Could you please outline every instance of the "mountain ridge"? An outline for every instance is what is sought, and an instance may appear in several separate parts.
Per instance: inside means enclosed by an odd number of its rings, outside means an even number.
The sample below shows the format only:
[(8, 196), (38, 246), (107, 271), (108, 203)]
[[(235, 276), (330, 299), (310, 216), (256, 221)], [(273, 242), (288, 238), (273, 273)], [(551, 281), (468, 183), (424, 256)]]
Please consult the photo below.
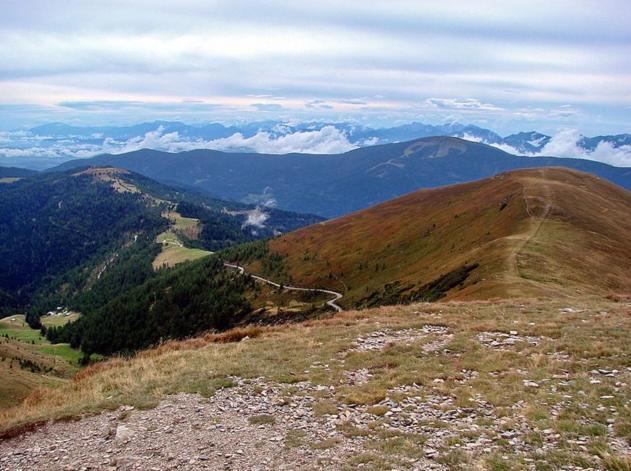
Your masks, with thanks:
[[(443, 299), (481, 299), (515, 297), (571, 295), (575, 291), (602, 295), (631, 292), (631, 280), (626, 269), (631, 263), (631, 249), (626, 242), (631, 226), (631, 192), (589, 174), (562, 168), (541, 168), (511, 171), (478, 181), (432, 189), (420, 190), (360, 211), (299, 230), (267, 242), (268, 254), (282, 264), (286, 282), (345, 291), (341, 304), (347, 307), (370, 307), (382, 304)], [(263, 269), (263, 264), (252, 260), (246, 268), (255, 274)]]
[[(352, 122), (312, 121), (298, 122), (286, 122), (275, 120), (228, 124), (214, 122), (187, 124), (177, 121), (160, 120), (140, 123), (127, 126), (75, 126), (62, 123), (50, 123), (23, 130), (4, 132), (0, 144), (0, 162), (37, 169), (49, 168), (74, 158), (92, 156), (104, 153), (121, 153), (145, 147), (161, 150), (175, 150), (180, 151), (200, 148), (224, 150), (230, 152), (265, 152), (279, 154), (290, 152), (342, 152), (353, 148), (408, 141), (426, 137), (441, 136), (457, 137), (492, 145), (515, 154), (530, 156), (561, 153), (563, 157), (578, 157), (589, 158), (592, 153), (597, 161), (611, 157), (611, 163), (625, 163), (631, 150), (631, 134), (584, 136), (573, 130), (564, 130), (552, 136), (535, 131), (518, 131), (506, 136), (476, 125), (459, 123), (431, 124), (416, 122), (387, 127), (368, 126)], [(548, 143), (553, 145), (545, 152)]]
[(56, 168), (60, 170), (88, 164), (124, 167), (157, 180), (166, 180), (205, 190), (219, 197), (248, 203), (275, 204), (290, 211), (333, 217), (355, 211), (417, 189), (471, 181), (514, 169), (544, 166), (564, 166), (592, 173), (631, 189), (631, 168), (621, 168), (583, 159), (566, 159), (551, 157), (526, 157), (513, 155), (488, 145), (450, 137), (430, 137), (402, 143), (386, 144), (355, 149), (341, 154), (280, 154), (230, 153), (213, 150), (194, 150), (177, 153), (168, 153), (152, 150), (135, 151), (127, 154), (107, 155), (67, 162)]

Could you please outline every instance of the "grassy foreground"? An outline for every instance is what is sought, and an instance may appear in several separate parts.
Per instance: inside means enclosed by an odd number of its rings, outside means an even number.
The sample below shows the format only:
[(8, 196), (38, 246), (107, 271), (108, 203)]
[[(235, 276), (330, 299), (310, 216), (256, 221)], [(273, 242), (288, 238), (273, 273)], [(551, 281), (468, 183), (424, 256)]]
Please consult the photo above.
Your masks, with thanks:
[[(577, 300), (522, 300), (518, 301), (420, 304), (345, 312), (331, 318), (287, 326), (262, 328), (254, 327), (178, 342), (170, 342), (129, 359), (115, 358), (81, 371), (74, 380), (57, 388), (37, 390), (20, 405), (0, 412), (0, 429), (4, 432), (41, 421), (74, 417), (128, 404), (141, 408), (154, 407), (165, 395), (183, 391), (210, 396), (219, 388), (232, 386), (231, 376), (247, 378), (260, 377), (269, 382), (294, 383), (305, 381), (334, 388), (334, 401), (340, 404), (373, 405), (397, 388), (402, 400), (407, 395), (404, 385), (418, 385), (424, 398), (437, 394), (454, 399), (446, 408), (471, 409), (484, 402), (494, 420), (477, 417), (482, 430), (494, 430), (501, 452), (488, 455), (468, 453), (460, 444), (470, 436), (452, 439), (439, 451), (443, 463), (455, 467), (480, 466), (493, 469), (522, 469), (536, 463), (537, 469), (555, 469), (569, 465), (623, 470), (631, 467), (627, 453), (631, 444), (631, 344), (627, 341), (631, 330), (631, 303), (584, 298)], [(421, 328), (428, 325), (446, 327), (449, 334), (440, 348), (430, 348), (437, 338), (431, 334), (406, 343), (388, 343), (383, 349), (365, 350), (354, 348), (355, 342), (371, 332)], [(504, 434), (520, 426), (530, 431), (522, 438), (531, 446), (532, 452), (516, 451)], [(388, 420), (387, 408), (374, 407), (375, 427), (352, 432), (370, 435)], [(372, 462), (388, 468), (389, 457), (411, 451), (406, 447), (384, 451)], [(366, 368), (371, 374), (367, 381), (350, 383), (343, 378)], [(329, 398), (314, 405), (325, 413), (337, 405)], [(556, 446), (536, 451), (552, 435)], [(435, 423), (437, 431), (450, 425)], [(515, 341), (501, 343), (509, 334)]]

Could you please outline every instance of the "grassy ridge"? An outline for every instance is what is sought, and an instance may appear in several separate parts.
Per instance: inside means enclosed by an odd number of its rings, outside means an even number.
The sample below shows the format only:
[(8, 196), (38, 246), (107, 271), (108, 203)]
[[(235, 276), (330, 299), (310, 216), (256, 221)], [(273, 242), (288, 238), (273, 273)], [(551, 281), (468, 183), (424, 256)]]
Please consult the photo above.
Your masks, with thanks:
[[(603, 294), (631, 291), (631, 245), (627, 242), (631, 229), (631, 193), (590, 175), (568, 170), (551, 168), (512, 172), (476, 182), (430, 190), (422, 190), (348, 216), (310, 226), (270, 241), (261, 260), (249, 263), (249, 271), (261, 272), (272, 257), (278, 257), (288, 280), (307, 286), (324, 287), (344, 292), (343, 305), (356, 306), (393, 303), (414, 300), (414, 295), (449, 278), (455, 279), (441, 293), (449, 299), (487, 299), (492, 297), (573, 294), (577, 291)], [(464, 277), (454, 276), (472, 265), (477, 266)]]

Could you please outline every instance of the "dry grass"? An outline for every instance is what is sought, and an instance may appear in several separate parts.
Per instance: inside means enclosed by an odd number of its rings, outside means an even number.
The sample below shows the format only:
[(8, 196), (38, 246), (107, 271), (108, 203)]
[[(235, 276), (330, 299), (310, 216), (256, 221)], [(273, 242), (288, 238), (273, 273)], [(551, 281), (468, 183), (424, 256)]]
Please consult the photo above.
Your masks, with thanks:
[(274, 416), (265, 414), (260, 414), (262, 415), (257, 415), (251, 416), (248, 418), (248, 422), (253, 425), (272, 425), (276, 423), (276, 420)]
[(183, 234), (190, 239), (197, 239), (201, 229), (201, 225), (199, 219), (185, 217), (176, 211), (168, 210), (161, 215), (170, 220), (172, 224), (172, 228), (177, 232)]
[(45, 315), (40, 318), (42, 324), (47, 327), (56, 326), (61, 326), (67, 324), (67, 323), (76, 321), (80, 316), (80, 314), (76, 312), (70, 312), (68, 316), (59, 316), (55, 315), (51, 316), (49, 315)]
[[(0, 408), (4, 408), (17, 405), (29, 395), (33, 390), (43, 387), (52, 388), (62, 386), (79, 368), (80, 351), (70, 348), (69, 344), (59, 344), (53, 345), (37, 330), (31, 329), (26, 322), (24, 315), (13, 315), (0, 320)], [(72, 316), (55, 316), (55, 320), (60, 324)]]
[(163, 244), (162, 250), (152, 263), (155, 270), (164, 266), (171, 267), (184, 262), (196, 260), (212, 254), (213, 253), (205, 250)]
[[(562, 169), (549, 168), (517, 171), (472, 183), (418, 191), (350, 215), (302, 229), (272, 240), (269, 249), (282, 255), (289, 275), (295, 283), (306, 286), (323, 286), (345, 293), (342, 305), (351, 306), (394, 280), (418, 288), (467, 263), (480, 263), (463, 284), (448, 293), (448, 299), (481, 299), (564, 295), (624, 293), (631, 291), (631, 245), (627, 242), (631, 229), (631, 193), (588, 174)], [(253, 272), (261, 271), (261, 263), (254, 263), (248, 269)]]
[[(82, 371), (75, 380), (59, 388), (37, 390), (22, 405), (0, 412), (1, 429), (5, 431), (43, 420), (71, 417), (128, 404), (146, 408), (157, 404), (164, 395), (181, 391), (196, 392), (210, 397), (215, 389), (232, 385), (230, 377), (262, 377), (271, 382), (293, 383), (305, 380), (335, 388), (334, 398), (321, 399), (313, 408), (317, 416), (333, 413), (339, 404), (373, 403), (392, 387), (419, 384), (423, 395), (443, 395), (454, 398), (454, 407), (475, 407), (474, 396), (488, 402), (494, 415), (503, 419), (503, 425), (480, 422), (484, 427), (510, 428), (512, 423), (526, 423), (534, 430), (552, 430), (560, 436), (558, 450), (543, 457), (530, 457), (539, 461), (594, 464), (596, 450), (602, 457), (598, 463), (611, 462), (611, 469), (624, 469), (624, 459), (603, 434), (613, 416), (613, 431), (622, 442), (631, 442), (630, 389), (619, 385), (631, 382), (631, 346), (627, 340), (631, 325), (631, 304), (584, 298), (572, 300), (523, 300), (508, 302), (456, 302), (387, 307), (373, 310), (345, 312), (335, 317), (282, 327), (252, 327), (180, 342), (170, 342), (129, 359), (115, 358)], [(347, 351), (356, 338), (379, 329), (419, 328), (428, 324), (445, 325), (453, 335), (446, 351), (422, 352), (423, 341), (405, 345), (393, 344), (380, 351)], [(365, 460), (383, 460), (386, 454), (413, 456), (423, 436), (390, 436)], [(502, 350), (479, 344), (477, 334), (484, 331), (517, 332), (521, 335), (543, 338), (536, 346), (521, 342)], [(495, 469), (502, 464), (519, 468), (523, 458), (513, 454), (507, 442), (501, 454), (509, 459), (486, 457), (483, 467)], [(443, 452), (443, 461), (454, 467), (480, 461), (465, 451)], [(366, 383), (342, 386), (345, 372), (367, 367), (373, 376)], [(376, 420), (387, 420), (385, 407), (369, 408)], [(618, 371), (614, 378), (591, 372), (601, 369)], [(584, 449), (572, 442), (578, 437), (585, 437)], [(540, 432), (527, 437), (534, 443), (541, 439)], [(536, 389), (525, 385), (524, 379), (540, 384)], [(348, 430), (342, 433), (372, 433), (368, 430)], [(477, 374), (466, 378), (465, 371)]]

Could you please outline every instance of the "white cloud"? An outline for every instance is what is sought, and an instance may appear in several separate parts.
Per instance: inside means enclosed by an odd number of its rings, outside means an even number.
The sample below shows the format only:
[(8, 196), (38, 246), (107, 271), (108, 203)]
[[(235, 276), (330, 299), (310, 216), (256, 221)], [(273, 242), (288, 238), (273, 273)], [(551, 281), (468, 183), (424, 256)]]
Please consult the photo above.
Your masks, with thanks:
[(209, 149), (229, 151), (245, 151), (274, 154), (300, 153), (324, 154), (345, 152), (358, 147), (349, 141), (345, 133), (332, 126), (325, 126), (318, 130), (293, 132), (275, 137), (269, 132), (261, 131), (250, 137), (245, 137), (242, 133), (237, 133), (225, 138), (210, 140), (182, 138), (177, 132), (163, 134), (164, 130), (162, 127), (147, 133), (143, 137), (133, 138), (127, 141), (121, 146), (115, 141), (106, 139), (105, 147), (113, 148), (119, 145), (118, 149), (109, 149), (108, 152), (122, 153), (145, 148), (175, 152), (197, 149)]
[(363, 147), (364, 146), (370, 146), (377, 145), (379, 142), (379, 138), (375, 137), (370, 137), (366, 139), (362, 142)]
[(589, 154), (591, 159), (607, 163), (617, 166), (626, 167), (631, 167), (631, 145), (626, 145), (615, 148), (610, 142), (604, 141), (599, 143), (595, 150)]
[(244, 226), (251, 226), (259, 228), (265, 228), (265, 221), (269, 220), (269, 215), (261, 210), (258, 206), (256, 209), (247, 212), (247, 218), (243, 225)]
[(631, 167), (631, 145), (625, 145), (617, 147), (612, 143), (608, 141), (601, 141), (594, 150), (585, 149), (579, 144), (583, 137), (579, 131), (575, 129), (564, 129), (555, 134), (545, 146), (538, 153), (525, 153), (507, 144), (501, 143), (486, 143), (482, 138), (468, 134), (463, 135), (462, 138), (473, 142), (484, 143), (500, 149), (511, 154), (524, 156), (535, 157), (546, 156), (568, 158), (576, 158), (597, 161), (620, 167)]
[(30, 134), (4, 133), (0, 136), (0, 154), (9, 157), (49, 157), (59, 159), (85, 158), (104, 153), (118, 154), (130, 152), (146, 148), (170, 152), (179, 152), (197, 149), (206, 149), (274, 154), (299, 153), (321, 154), (342, 153), (359, 147), (349, 141), (345, 133), (333, 126), (329, 125), (315, 130), (288, 132), (290, 128), (279, 128), (275, 131), (283, 133), (277, 136), (269, 132), (261, 131), (249, 138), (240, 133), (236, 133), (226, 138), (210, 140), (185, 138), (177, 132), (165, 133), (162, 126), (141, 136), (122, 141), (106, 137), (100, 145), (83, 141), (79, 138), (53, 140), (45, 146), (41, 144), (43, 137)]
[(603, 162), (611, 165), (625, 167), (631, 167), (631, 146), (627, 145), (616, 147), (610, 142), (606, 141), (601, 141), (593, 151), (582, 148), (579, 144), (580, 139), (583, 137), (577, 129), (567, 129), (561, 131), (552, 137), (550, 141), (544, 146), (539, 155), (556, 156), (560, 157), (579, 158)]
[(457, 98), (453, 99), (449, 98), (428, 98), (426, 103), (434, 107), (442, 109), (450, 109), (464, 111), (464, 110), (487, 111), (502, 111), (502, 108), (490, 103), (484, 103), (477, 99), (473, 98)]
[(342, 153), (357, 148), (357, 145), (351, 143), (344, 132), (331, 125), (323, 127), (319, 130), (295, 132), (274, 138), (269, 132), (260, 132), (251, 137), (247, 138), (240, 133), (236, 133), (229, 137), (205, 142), (203, 147), (221, 150), (231, 150), (248, 149), (260, 153), (284, 154), (290, 152), (319, 154)]
[(499, 149), (505, 152), (515, 155), (520, 155), (524, 156), (528, 155), (524, 153), (514, 147), (507, 144), (501, 143), (491, 143), (493, 144), (488, 144)]
[(465, 132), (461, 137), (462, 139), (467, 140), (472, 142), (481, 143), (485, 143), (483, 139), (482, 138)]
[(539, 155), (543, 155), (563, 157), (576, 157), (583, 154), (585, 150), (579, 147), (578, 143), (581, 138), (581, 135), (579, 131), (575, 129), (566, 129), (555, 134), (543, 148)]

